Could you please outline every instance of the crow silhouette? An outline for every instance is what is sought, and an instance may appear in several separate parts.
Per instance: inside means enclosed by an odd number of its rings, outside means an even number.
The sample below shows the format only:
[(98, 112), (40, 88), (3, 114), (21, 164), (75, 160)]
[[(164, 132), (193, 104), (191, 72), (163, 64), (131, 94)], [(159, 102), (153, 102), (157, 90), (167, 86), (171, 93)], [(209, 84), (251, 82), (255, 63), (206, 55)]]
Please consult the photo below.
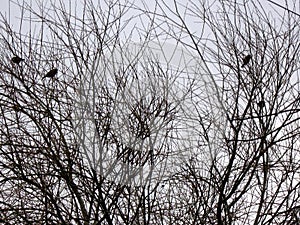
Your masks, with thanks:
[(248, 56), (244, 57), (242, 67), (241, 65), (242, 68), (247, 65), (250, 61), (252, 57), (251, 55), (246, 55)]
[(51, 70), (43, 77), (43, 79), (46, 78), (52, 78), (57, 74), (58, 70), (59, 69), (55, 68)]
[(23, 59), (18, 56), (14, 56), (11, 60), (13, 63), (18, 64), (23, 61), (25, 60)]

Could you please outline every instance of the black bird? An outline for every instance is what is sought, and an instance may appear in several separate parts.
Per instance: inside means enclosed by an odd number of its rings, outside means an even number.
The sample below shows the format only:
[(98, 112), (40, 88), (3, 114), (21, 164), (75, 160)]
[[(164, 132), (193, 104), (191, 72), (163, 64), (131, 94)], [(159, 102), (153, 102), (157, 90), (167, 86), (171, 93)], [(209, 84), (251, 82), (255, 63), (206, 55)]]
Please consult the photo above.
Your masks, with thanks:
[(24, 59), (23, 59), (18, 56), (14, 56), (11, 60), (12, 62), (18, 64), (22, 61), (24, 61)]
[(265, 107), (265, 102), (266, 101), (262, 100), (257, 103), (260, 109), (261, 108)]
[(251, 55), (246, 55), (248, 56), (244, 57), (242, 67), (241, 65), (242, 68), (249, 63), (252, 57)]
[(48, 78), (52, 78), (57, 74), (58, 70), (59, 69), (55, 68), (51, 70), (41, 79)]

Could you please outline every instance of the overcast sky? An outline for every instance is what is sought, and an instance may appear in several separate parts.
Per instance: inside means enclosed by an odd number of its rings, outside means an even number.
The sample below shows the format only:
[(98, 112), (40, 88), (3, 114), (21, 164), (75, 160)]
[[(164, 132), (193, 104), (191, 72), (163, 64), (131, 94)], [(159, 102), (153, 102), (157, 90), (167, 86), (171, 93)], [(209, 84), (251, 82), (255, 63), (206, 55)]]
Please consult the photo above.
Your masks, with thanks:
[[(274, 11), (272, 7), (277, 10), (280, 11), (280, 7), (276, 6), (273, 2), (277, 3), (277, 4), (285, 6), (286, 1), (288, 3), (288, 7), (289, 9), (294, 11), (299, 14), (300, 14), (300, 1), (296, 0), (297, 5), (293, 5), (294, 0), (271, 0), (271, 2), (267, 0), (252, 0), (254, 1), (258, 1), (266, 6), (266, 10)], [(11, 19), (16, 16), (18, 15), (17, 8), (13, 6), (15, 0), (2, 0), (1, 3), (0, 12), (4, 14), (4, 13), (8, 13), (9, 9), (9, 5), (11, 5)], [(75, 2), (81, 2), (83, 1), (73, 0), (60, 0), (67, 3), (70, 1)], [(187, 0), (178, 0), (179, 3), (184, 4), (189, 1)], [(36, 0), (25, 0), (24, 2), (28, 3), (32, 2), (36, 2)], [(137, 4), (142, 1), (144, 0), (131, 0), (131, 1), (136, 3)], [(154, 3), (154, 1), (146, 1), (148, 5), (149, 4)], [(174, 0), (164, 0), (164, 2), (166, 2), (170, 1), (170, 5), (173, 1)], [(20, 4), (24, 1), (21, 0), (17, 0)], [(99, 0), (94, 0), (95, 4)], [(212, 3), (216, 0), (211, 0)], [(242, 0), (237, 0), (240, 1), (244, 1)], [(51, 0), (54, 1), (56, 0)]]

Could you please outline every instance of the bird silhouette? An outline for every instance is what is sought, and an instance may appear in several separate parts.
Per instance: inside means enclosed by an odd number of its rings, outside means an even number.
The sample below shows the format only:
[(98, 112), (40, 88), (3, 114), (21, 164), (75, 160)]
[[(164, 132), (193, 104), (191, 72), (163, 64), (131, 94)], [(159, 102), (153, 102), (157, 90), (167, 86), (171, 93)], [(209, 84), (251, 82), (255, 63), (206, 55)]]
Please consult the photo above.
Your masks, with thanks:
[(11, 60), (13, 63), (18, 64), (22, 61), (24, 61), (24, 59), (23, 59), (18, 56), (14, 56)]
[(250, 61), (252, 57), (251, 55), (246, 55), (248, 56), (244, 57), (242, 67), (241, 65), (242, 68), (247, 65)]
[(260, 101), (256, 104), (260, 107), (258, 108), (261, 108), (265, 107), (265, 101), (263, 100)]
[(43, 79), (46, 78), (52, 78), (57, 74), (58, 70), (59, 69), (55, 68), (51, 70), (43, 77)]

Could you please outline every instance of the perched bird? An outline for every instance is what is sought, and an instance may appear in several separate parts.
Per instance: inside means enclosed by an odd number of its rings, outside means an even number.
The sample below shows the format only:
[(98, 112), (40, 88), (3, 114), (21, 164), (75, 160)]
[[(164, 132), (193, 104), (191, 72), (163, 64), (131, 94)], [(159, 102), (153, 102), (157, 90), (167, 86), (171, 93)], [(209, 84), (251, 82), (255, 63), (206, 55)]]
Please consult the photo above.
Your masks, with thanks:
[(24, 59), (23, 59), (18, 56), (14, 56), (11, 60), (12, 62), (18, 64), (22, 61), (24, 61)]
[(260, 107), (258, 108), (261, 108), (265, 107), (265, 101), (263, 100), (260, 101), (256, 104)]
[(242, 67), (241, 65), (242, 68), (249, 63), (252, 57), (251, 55), (246, 55), (248, 56), (244, 57)]
[(59, 69), (55, 68), (51, 70), (41, 79), (48, 78), (52, 78), (57, 74), (58, 70)]

